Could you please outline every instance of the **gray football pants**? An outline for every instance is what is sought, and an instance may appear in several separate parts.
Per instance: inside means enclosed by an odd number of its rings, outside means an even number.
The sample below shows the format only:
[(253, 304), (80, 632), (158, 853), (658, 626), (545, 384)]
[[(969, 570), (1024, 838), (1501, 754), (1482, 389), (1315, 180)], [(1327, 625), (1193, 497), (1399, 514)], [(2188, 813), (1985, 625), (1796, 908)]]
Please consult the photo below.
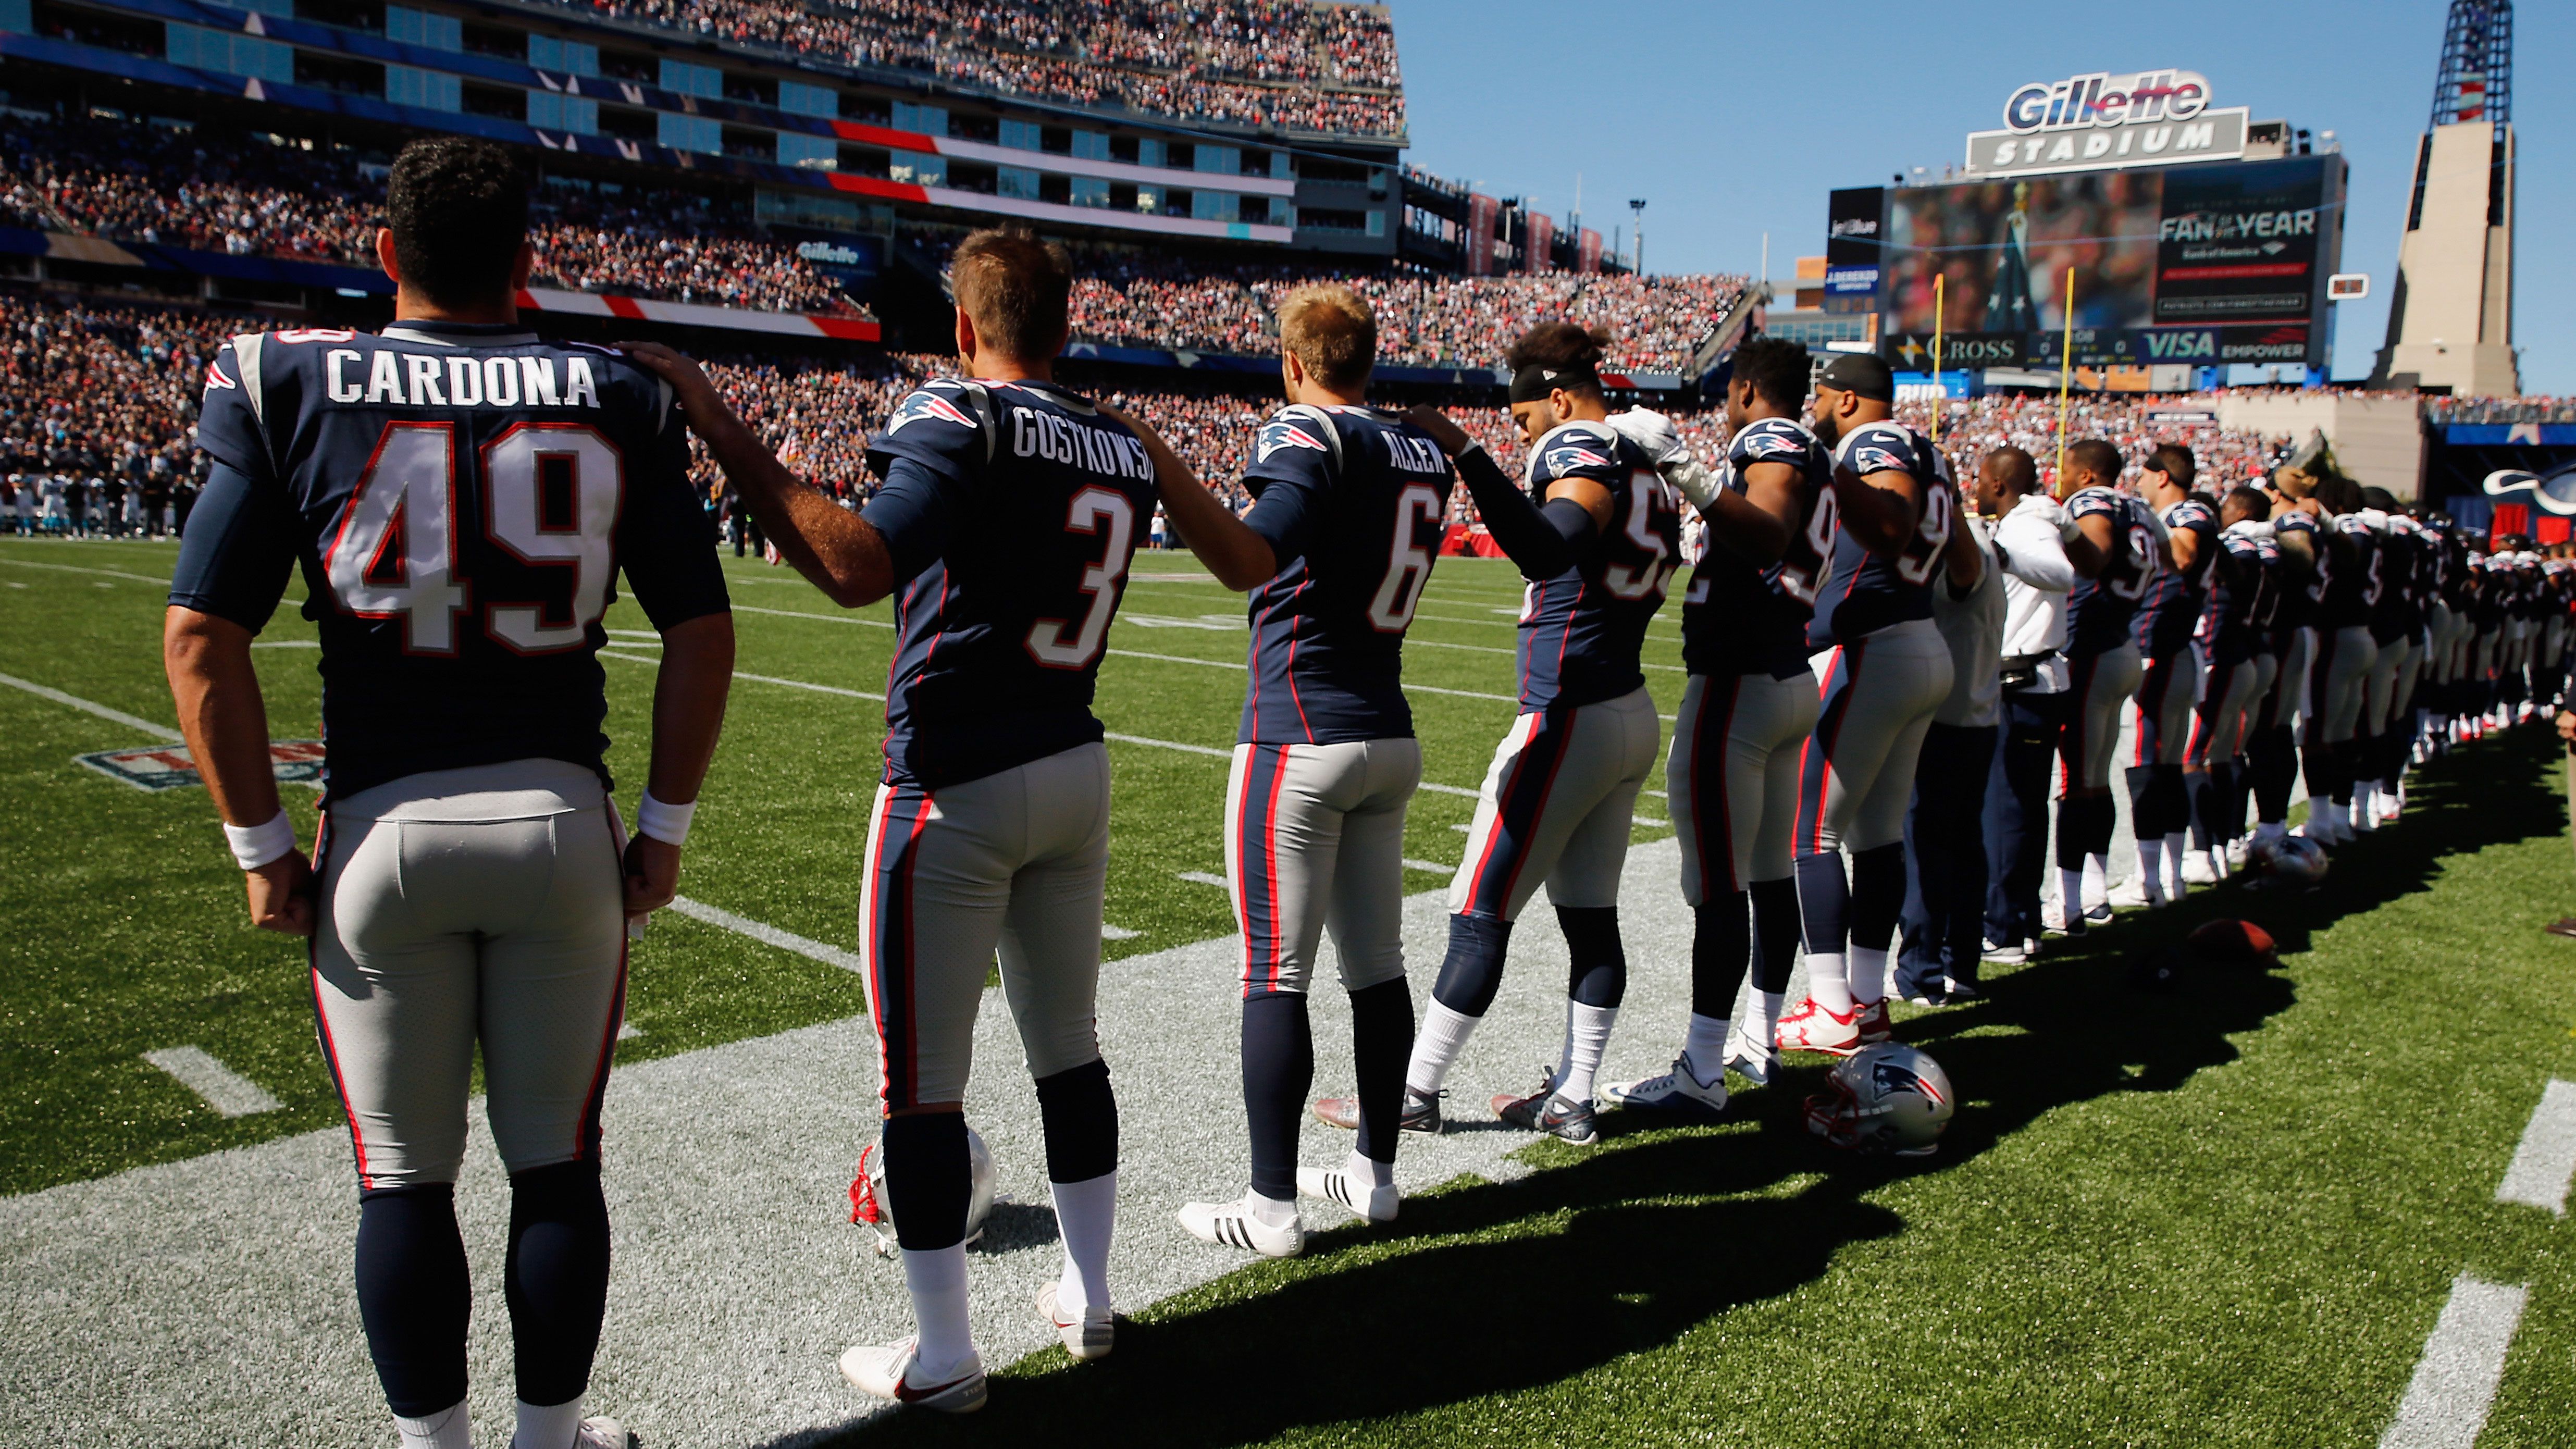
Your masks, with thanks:
[(1819, 694), (1811, 674), (1801, 673), (1782, 680), (1759, 674), (1732, 676), (1690, 675), (1680, 706), (1667, 769), (1668, 804), (1679, 836), (1682, 891), (1687, 904), (1696, 907), (1713, 898), (1748, 889), (1752, 882), (1788, 879), (1794, 874), (1792, 843), (1797, 818), (1800, 757), (1818, 716)]
[(934, 792), (911, 785), (880, 785), (871, 821), (859, 921), (868, 1000), (880, 1047), (880, 1091), (885, 1111), (962, 1103), (970, 1071), (974, 1022), (997, 951), (1001, 981), (1033, 1077), (1042, 1078), (1097, 1060), (1096, 998), (1108, 845), (1110, 774), (1106, 746), (1095, 742)]
[(1950, 651), (1930, 619), (1898, 623), (1832, 650), (1822, 672), (1817, 722), (1802, 752), (1798, 814), (1793, 830), (1793, 852), (1802, 857), (1841, 850), (1856, 853), (1901, 842), (1922, 743), (1933, 717), (1955, 682)]
[(2361, 719), (2365, 698), (2365, 683), (2378, 653), (2367, 627), (2348, 626), (2319, 633), (2316, 657), (2309, 672), (2309, 708), (2306, 712), (2306, 746), (2341, 744), (2353, 738)]
[[(2376, 738), (2400, 723), (2400, 710), (2411, 698), (2423, 651), (2415, 637), (2405, 636), (2379, 647), (2364, 683), (2364, 707), (2358, 733)], [(2403, 721), (2410, 734), (2413, 726), (2410, 716)]]
[(2061, 735), (2060, 756), (2062, 791), (2107, 789), (2116, 753), (2122, 707), (2138, 690), (2144, 674), (2142, 658), (2134, 643), (2126, 643), (2085, 657), (2070, 656), (2070, 700)]
[(524, 760), (500, 765), (414, 774), (332, 803), (320, 855), (320, 909), (310, 957), (320, 1039), (351, 1126), (362, 1188), (453, 1183), (464, 1154), (469, 1076), (478, 1043), (485, 1066), (488, 1120), (499, 1156), (510, 1173), (599, 1156), (599, 1113), (622, 1009), (625, 963), (621, 830), (595, 773), (564, 761)]
[(1308, 991), (1323, 933), (1330, 929), (1343, 986), (1355, 992), (1402, 976), (1403, 837), (1407, 808), (1422, 775), (1419, 741), (1408, 737), (1328, 744), (1237, 744), (1228, 786), (1226, 864), (1243, 949), (1242, 982), (1245, 994)]
[(1481, 790), (1464, 857), (1449, 889), (1448, 911), (1514, 920), (1542, 881), (1556, 908), (1614, 907), (1634, 819), (1635, 799), (1660, 750), (1660, 727), (1650, 695), (1642, 687), (1619, 699), (1521, 714), (1498, 747)]

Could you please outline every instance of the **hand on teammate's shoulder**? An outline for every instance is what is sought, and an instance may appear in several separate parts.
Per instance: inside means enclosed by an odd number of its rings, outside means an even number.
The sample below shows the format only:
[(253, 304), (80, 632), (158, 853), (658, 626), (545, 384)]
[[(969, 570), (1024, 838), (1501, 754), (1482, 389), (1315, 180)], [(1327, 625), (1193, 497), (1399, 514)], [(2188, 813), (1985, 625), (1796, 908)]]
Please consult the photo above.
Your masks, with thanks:
[(1427, 404), (1419, 404), (1407, 410), (1403, 416), (1405, 422), (1429, 435), (1446, 455), (1453, 458), (1473, 445), (1473, 441), (1463, 429), (1439, 409)]

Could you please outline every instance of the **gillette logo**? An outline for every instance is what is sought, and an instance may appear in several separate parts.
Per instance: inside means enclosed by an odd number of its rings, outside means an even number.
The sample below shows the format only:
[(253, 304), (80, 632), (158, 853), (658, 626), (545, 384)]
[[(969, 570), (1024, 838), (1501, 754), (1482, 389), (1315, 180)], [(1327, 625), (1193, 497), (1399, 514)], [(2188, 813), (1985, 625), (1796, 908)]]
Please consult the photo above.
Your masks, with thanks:
[(2030, 83), (2013, 92), (2003, 111), (2005, 125), (2015, 133), (2123, 125), (2134, 122), (2191, 119), (2207, 108), (2210, 91), (2206, 78), (2195, 72), (2164, 70), (2126, 74), (2092, 73), (2053, 83)]

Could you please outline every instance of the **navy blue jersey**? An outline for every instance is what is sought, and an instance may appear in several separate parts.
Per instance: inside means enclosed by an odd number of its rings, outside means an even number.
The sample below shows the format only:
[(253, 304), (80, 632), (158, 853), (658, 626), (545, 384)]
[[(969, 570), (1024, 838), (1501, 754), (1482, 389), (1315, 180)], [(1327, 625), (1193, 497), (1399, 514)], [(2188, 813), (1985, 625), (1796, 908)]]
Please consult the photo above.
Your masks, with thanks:
[(2192, 638), (2207, 603), (2219, 527), (2215, 510), (2199, 497), (2186, 497), (2163, 510), (2160, 517), (2169, 534), (2188, 530), (2199, 537), (2199, 547), (2190, 570), (2159, 569), (2142, 593), (2133, 636), (2147, 659), (2167, 658), (2183, 648)]
[(1151, 459), (1135, 435), (1074, 393), (1037, 381), (979, 383), (942, 378), (909, 393), (870, 442), (869, 459), (885, 481), (861, 515), (884, 535), (895, 567), (898, 647), (888, 673), (885, 781), (934, 792), (1104, 738), (1091, 708), (1099, 666), (1140, 533), (1158, 499)]
[(2330, 551), (2316, 519), (2305, 511), (2291, 510), (2273, 519), (2276, 540), (2294, 535), (2306, 541), (2312, 563), (2305, 577), (2294, 584), (2288, 577), (2293, 566), (2284, 547), (2283, 576), (2275, 618), (2279, 628), (2291, 629), (2313, 625), (2317, 601), (2322, 597), (2332, 566)]
[(329, 791), (342, 797), (408, 774), (530, 758), (560, 759), (604, 772), (603, 617), (620, 570), (657, 629), (728, 608), (724, 584), (688, 478), (684, 425), (661, 378), (607, 348), (546, 343), (518, 328), (410, 321), (376, 335), (308, 328), (234, 337), (208, 367), (197, 440), (217, 466), (190, 519), (170, 602), (260, 629), (300, 563), (319, 636)]
[(2271, 607), (2272, 563), (2265, 558), (2267, 548), (2277, 558), (2277, 549), (2253, 527), (2240, 523), (2221, 532), (2215, 542), (2205, 546), (2223, 551), (2232, 562), (2235, 578), (2212, 557), (2209, 568), (2208, 604), (2198, 621), (2194, 636), (2213, 660), (2223, 663), (2248, 658), (2260, 648), (2260, 636)]
[(1806, 640), (1811, 651), (1851, 642), (1898, 623), (1931, 618), (1933, 581), (1954, 522), (1955, 490), (1946, 458), (1919, 432), (1902, 424), (1883, 420), (1862, 425), (1841, 437), (1833, 451), (1833, 468), (1846, 482), (1893, 470), (1911, 474), (1920, 486), (1921, 504), (1917, 527), (1897, 556), (1883, 557), (1869, 552), (1840, 525), (1830, 489), (1817, 510), (1832, 520), (1813, 529), (1832, 538), (1827, 576), (1817, 588)]
[[(2318, 541), (2323, 583), (2317, 594), (2316, 626), (2322, 630), (2367, 626), (2383, 585), (2378, 575), (2377, 535), (2358, 514), (2337, 515)], [(2331, 556), (2331, 565), (2322, 563)]]
[(2385, 534), (2380, 535), (2374, 556), (2381, 589), (2370, 620), (2375, 642), (2385, 645), (2413, 636), (2423, 626), (2431, 570), (2426, 537), (2411, 518), (2401, 514), (2390, 516)]
[(1689, 673), (1731, 677), (1758, 673), (1784, 679), (1807, 669), (1807, 626), (1832, 542), (1829, 490), (1832, 457), (1814, 435), (1794, 420), (1774, 417), (1753, 421), (1732, 438), (1719, 474), (1720, 484), (1740, 495), (1745, 492), (1744, 470), (1759, 463), (1781, 463), (1799, 470), (1796, 511), (1786, 552), (1777, 563), (1763, 568), (1735, 554), (1713, 536), (1682, 601), (1683, 657)]
[(2103, 517), (2111, 521), (2112, 544), (2100, 573), (2094, 579), (2077, 576), (2069, 593), (2069, 657), (2084, 658), (2108, 652), (2132, 641), (2132, 627), (2141, 599), (2162, 568), (2153, 515), (2142, 501), (2105, 486), (2083, 488), (2066, 501), (2067, 512), (2076, 519)]
[(1532, 499), (1545, 500), (1547, 487), (1559, 479), (1582, 478), (1597, 482), (1612, 494), (1612, 515), (1573, 567), (1545, 582), (1527, 584), (1519, 629), (1520, 705), (1524, 711), (1588, 704), (1621, 697), (1643, 686), (1640, 656), (1644, 634), (1680, 564), (1678, 497), (1643, 452), (1604, 422), (1562, 423), (1543, 436), (1528, 454), (1526, 478)]
[(1398, 415), (1366, 407), (1292, 405), (1262, 425), (1243, 482), (1258, 500), (1244, 522), (1270, 542), (1279, 571), (1250, 595), (1249, 682), (1237, 740), (1243, 743), (1337, 743), (1412, 735), (1412, 721), (1401, 686), (1400, 649), (1442, 541), (1454, 473), (1435, 441)]

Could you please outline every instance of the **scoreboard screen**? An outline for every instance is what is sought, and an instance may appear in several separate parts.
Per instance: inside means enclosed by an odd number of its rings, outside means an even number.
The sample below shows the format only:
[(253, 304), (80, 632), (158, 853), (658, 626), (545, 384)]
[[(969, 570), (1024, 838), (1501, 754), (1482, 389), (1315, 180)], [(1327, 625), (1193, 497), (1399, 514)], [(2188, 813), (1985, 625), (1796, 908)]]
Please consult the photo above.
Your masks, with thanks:
[(1827, 290), (1871, 293), (1882, 318), (1882, 347), (1893, 366), (1928, 370), (1935, 325), (1935, 277), (1942, 278), (1943, 367), (2056, 367), (2067, 337), (2071, 277), (2073, 361), (2086, 366), (2326, 362), (2326, 280), (2339, 268), (2344, 170), (2341, 155), (2067, 173), (1875, 191), (1877, 226), (1866, 224), (1872, 192), (1835, 192)]

